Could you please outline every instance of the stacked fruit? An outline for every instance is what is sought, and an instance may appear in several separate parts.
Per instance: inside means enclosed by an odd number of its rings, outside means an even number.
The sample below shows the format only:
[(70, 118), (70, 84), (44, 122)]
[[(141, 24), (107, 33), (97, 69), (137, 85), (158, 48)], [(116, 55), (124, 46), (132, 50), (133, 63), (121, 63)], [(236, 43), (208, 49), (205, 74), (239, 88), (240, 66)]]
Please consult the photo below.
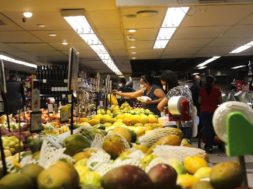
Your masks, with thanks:
[(18, 152), (22, 151), (24, 146), (23, 145), (23, 144), (17, 137), (13, 136), (3, 136), (2, 138), (4, 150), (5, 154), (7, 157), (13, 155)]

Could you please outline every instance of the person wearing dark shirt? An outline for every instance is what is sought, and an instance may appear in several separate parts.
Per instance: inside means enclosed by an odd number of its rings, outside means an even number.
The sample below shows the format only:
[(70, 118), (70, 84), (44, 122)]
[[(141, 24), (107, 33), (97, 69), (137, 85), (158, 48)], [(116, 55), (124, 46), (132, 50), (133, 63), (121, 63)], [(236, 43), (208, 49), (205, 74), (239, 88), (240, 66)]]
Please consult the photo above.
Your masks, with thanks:
[[(182, 96), (188, 100), (190, 104), (190, 112), (192, 113), (193, 102), (192, 99), (191, 92), (189, 88), (185, 86), (181, 86), (178, 84), (178, 80), (177, 75), (176, 73), (170, 70), (165, 70), (161, 75), (160, 79), (163, 86), (164, 91), (168, 92), (166, 94), (166, 95), (161, 101), (158, 105), (158, 109), (162, 112), (167, 108), (167, 105), (170, 98), (174, 96)], [(184, 134), (184, 138), (191, 139), (192, 135), (192, 127), (193, 123), (191, 119), (190, 121), (184, 121), (180, 122), (180, 126)]]
[[(118, 91), (125, 92), (134, 92), (135, 90), (131, 87), (128, 85), (127, 87), (126, 83), (126, 79), (125, 78), (121, 78), (120, 81)], [(128, 102), (132, 107), (133, 105), (133, 99), (121, 97), (118, 101), (119, 101), (119, 105), (123, 104), (124, 102)]]
[(206, 77), (206, 82), (205, 87), (201, 88), (199, 97), (200, 109), (200, 117), (203, 128), (202, 132), (202, 136), (204, 137), (205, 146), (205, 150), (209, 152), (212, 152), (214, 143), (215, 134), (212, 122), (213, 115), (218, 106), (221, 102), (222, 101), (221, 92), (220, 88), (214, 85), (215, 78), (210, 75)]
[(195, 75), (193, 78), (193, 84), (190, 88), (192, 94), (192, 98), (194, 106), (197, 108), (198, 114), (200, 113), (200, 106), (198, 98), (199, 100), (199, 94), (201, 86), (201, 77), (199, 75)]
[(17, 114), (17, 111), (23, 108), (24, 104), (25, 104), (25, 100), (24, 89), (21, 83), (17, 81), (15, 75), (11, 75), (9, 79), (6, 84), (7, 92), (6, 96), (7, 106), (7, 113), (9, 114), (13, 114), (13, 115)]
[(140, 97), (144, 95), (145, 96), (147, 96), (151, 98), (151, 100), (149, 100), (143, 103), (144, 104), (144, 108), (146, 108), (153, 112), (156, 115), (160, 116), (160, 112), (157, 108), (157, 106), (158, 104), (165, 95), (162, 89), (158, 86), (153, 84), (153, 77), (152, 77), (148, 75), (142, 75), (140, 79), (140, 89), (134, 92), (126, 92), (114, 91), (115, 94), (123, 97), (134, 98)]

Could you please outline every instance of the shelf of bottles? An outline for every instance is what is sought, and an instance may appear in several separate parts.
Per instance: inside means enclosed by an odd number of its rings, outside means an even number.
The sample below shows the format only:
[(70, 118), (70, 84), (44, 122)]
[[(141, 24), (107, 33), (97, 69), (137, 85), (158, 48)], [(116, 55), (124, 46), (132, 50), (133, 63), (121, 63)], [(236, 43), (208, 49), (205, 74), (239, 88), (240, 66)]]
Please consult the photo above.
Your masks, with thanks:
[(33, 88), (37, 88), (40, 90), (41, 102), (41, 107), (46, 109), (47, 99), (50, 97), (54, 97), (57, 104), (61, 104), (62, 105), (66, 104), (68, 99), (67, 96), (69, 94), (67, 86), (68, 79), (67, 81), (68, 75), (68, 69), (67, 65), (47, 65), (45, 66), (38, 66), (36, 73), (36, 77), (37, 78), (33, 79), (34, 84)]

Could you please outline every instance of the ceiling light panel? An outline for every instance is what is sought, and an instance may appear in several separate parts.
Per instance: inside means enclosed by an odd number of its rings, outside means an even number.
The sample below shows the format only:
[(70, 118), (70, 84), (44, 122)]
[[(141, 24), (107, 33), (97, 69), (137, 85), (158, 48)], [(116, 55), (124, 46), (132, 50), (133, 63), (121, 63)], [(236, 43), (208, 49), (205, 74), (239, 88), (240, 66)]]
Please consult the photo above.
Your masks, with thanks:
[(91, 26), (85, 16), (81, 15), (77, 16), (64, 16), (64, 18), (68, 23), (90, 47), (91, 48), (93, 49), (105, 65), (110, 69), (117, 75), (123, 75), (116, 65), (115, 64), (108, 52), (93, 30)]
[(172, 37), (176, 30), (180, 25), (185, 16), (189, 10), (189, 7), (171, 7), (173, 8), (168, 8), (162, 24), (160, 29), (153, 47), (155, 49), (159, 49), (164, 48), (168, 45), (167, 44)]
[(16, 64), (23, 65), (28, 67), (37, 68), (37, 65), (23, 61), (12, 58), (7, 56), (3, 55), (0, 54), (0, 59), (4, 60), (5, 61), (11, 62)]
[(233, 67), (230, 69), (238, 69), (246, 67), (246, 65), (241, 65)]
[(165, 16), (162, 26), (162, 28), (174, 27), (178, 27), (182, 21), (184, 17), (187, 13), (189, 9), (189, 7), (176, 7), (174, 8), (168, 8), (168, 9)]
[(203, 67), (212, 62), (220, 58), (220, 56), (215, 56), (213, 57), (209, 59), (208, 59), (202, 63), (196, 66), (199, 67)]
[(231, 54), (235, 54), (240, 53), (252, 47), (253, 45), (253, 41), (250, 42), (237, 48), (230, 52)]

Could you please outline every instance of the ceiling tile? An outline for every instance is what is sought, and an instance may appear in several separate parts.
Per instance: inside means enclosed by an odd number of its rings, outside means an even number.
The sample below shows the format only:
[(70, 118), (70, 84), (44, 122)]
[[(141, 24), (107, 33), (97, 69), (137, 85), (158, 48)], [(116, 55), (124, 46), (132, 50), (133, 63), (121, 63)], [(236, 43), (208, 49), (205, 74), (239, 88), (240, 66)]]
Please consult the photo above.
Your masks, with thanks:
[(220, 37), (209, 43), (209, 46), (215, 47), (218, 46), (225, 46), (229, 47), (233, 49), (234, 48), (236, 48), (242, 45), (251, 41), (253, 39), (251, 38), (241, 38), (243, 37), (237, 38), (230, 38)]
[(220, 5), (200, 6), (196, 6), (192, 7), (182, 23), (182, 26), (230, 26), (235, 24), (245, 17), (253, 12), (253, 5), (251, 4), (246, 4), (244, 5)]
[[(141, 40), (139, 41), (146, 40), (155, 40), (157, 36), (159, 29), (160, 28), (153, 28), (151, 29), (138, 29), (136, 33), (132, 34), (134, 38), (138, 41)], [(127, 35), (132, 35), (128, 33), (125, 35), (129, 34)]]
[(27, 32), (23, 31), (10, 31), (6, 32), (0, 32), (0, 42), (11, 43), (29, 43), (40, 42), (40, 40), (35, 37)]
[(168, 44), (166, 48), (167, 49), (175, 48), (179, 49), (183, 49), (198, 48), (202, 47), (208, 44), (212, 41), (212, 39), (204, 38), (201, 38), (197, 39), (192, 39), (176, 40), (172, 39)]
[[(32, 35), (33, 34), (41, 40), (41, 41), (49, 43), (60, 43), (64, 40), (65, 40), (69, 43), (78, 43), (82, 41), (83, 41), (84, 45), (85, 43), (80, 36), (73, 31), (66, 31), (53, 30), (49, 30), (45, 31), (31, 31)], [(50, 37), (49, 34), (53, 34), (52, 33), (56, 34), (56, 37)]]
[(122, 40), (109, 40), (104, 43), (104, 44), (106, 47), (107, 48), (110, 50), (111, 48), (111, 50), (116, 49), (124, 49), (125, 47), (124, 41)]
[(228, 54), (231, 50), (229, 47), (224, 47), (226, 46), (220, 47), (214, 47), (208, 46), (210, 47), (206, 47), (202, 49), (201, 48), (199, 52), (194, 55), (196, 55), (200, 57), (204, 57), (209, 56), (209, 57), (216, 56), (223, 56)]
[(177, 29), (173, 37), (173, 39), (188, 39), (205, 38), (214, 38), (223, 33), (228, 27), (224, 26), (214, 26), (212, 27), (181, 27)]
[[(162, 22), (166, 12), (167, 8), (163, 7), (140, 7), (136, 8), (121, 8), (121, 14), (123, 22), (124, 28), (127, 29), (134, 28), (138, 29), (143, 28), (143, 29), (154, 28), (159, 28)], [(151, 16), (146, 16), (136, 15), (136, 17), (132, 18), (128, 18), (124, 16), (130, 14), (136, 14), (137, 11), (141, 11), (142, 10), (157, 10), (159, 14)]]
[(198, 52), (200, 48), (193, 47), (191, 48), (183, 47), (181, 48), (168, 48), (164, 50), (163, 55), (169, 55), (174, 54), (172, 55), (177, 54), (178, 56), (179, 58), (180, 56), (180, 54), (189, 54), (193, 55), (194, 53)]
[(120, 19), (119, 12), (117, 9), (113, 9), (111, 10), (106, 10), (92, 11), (88, 11), (86, 12), (87, 18), (91, 25), (95, 30), (96, 32), (96, 28), (119, 28), (121, 24)]
[(1, 26), (0, 24), (0, 31), (20, 31), (23, 29), (17, 25), (2, 13), (0, 11), (0, 20), (2, 24)]
[(235, 26), (230, 29), (225, 33), (224, 33), (222, 37), (231, 38), (251, 38), (253, 41), (253, 25), (237, 25), (239, 26)]

